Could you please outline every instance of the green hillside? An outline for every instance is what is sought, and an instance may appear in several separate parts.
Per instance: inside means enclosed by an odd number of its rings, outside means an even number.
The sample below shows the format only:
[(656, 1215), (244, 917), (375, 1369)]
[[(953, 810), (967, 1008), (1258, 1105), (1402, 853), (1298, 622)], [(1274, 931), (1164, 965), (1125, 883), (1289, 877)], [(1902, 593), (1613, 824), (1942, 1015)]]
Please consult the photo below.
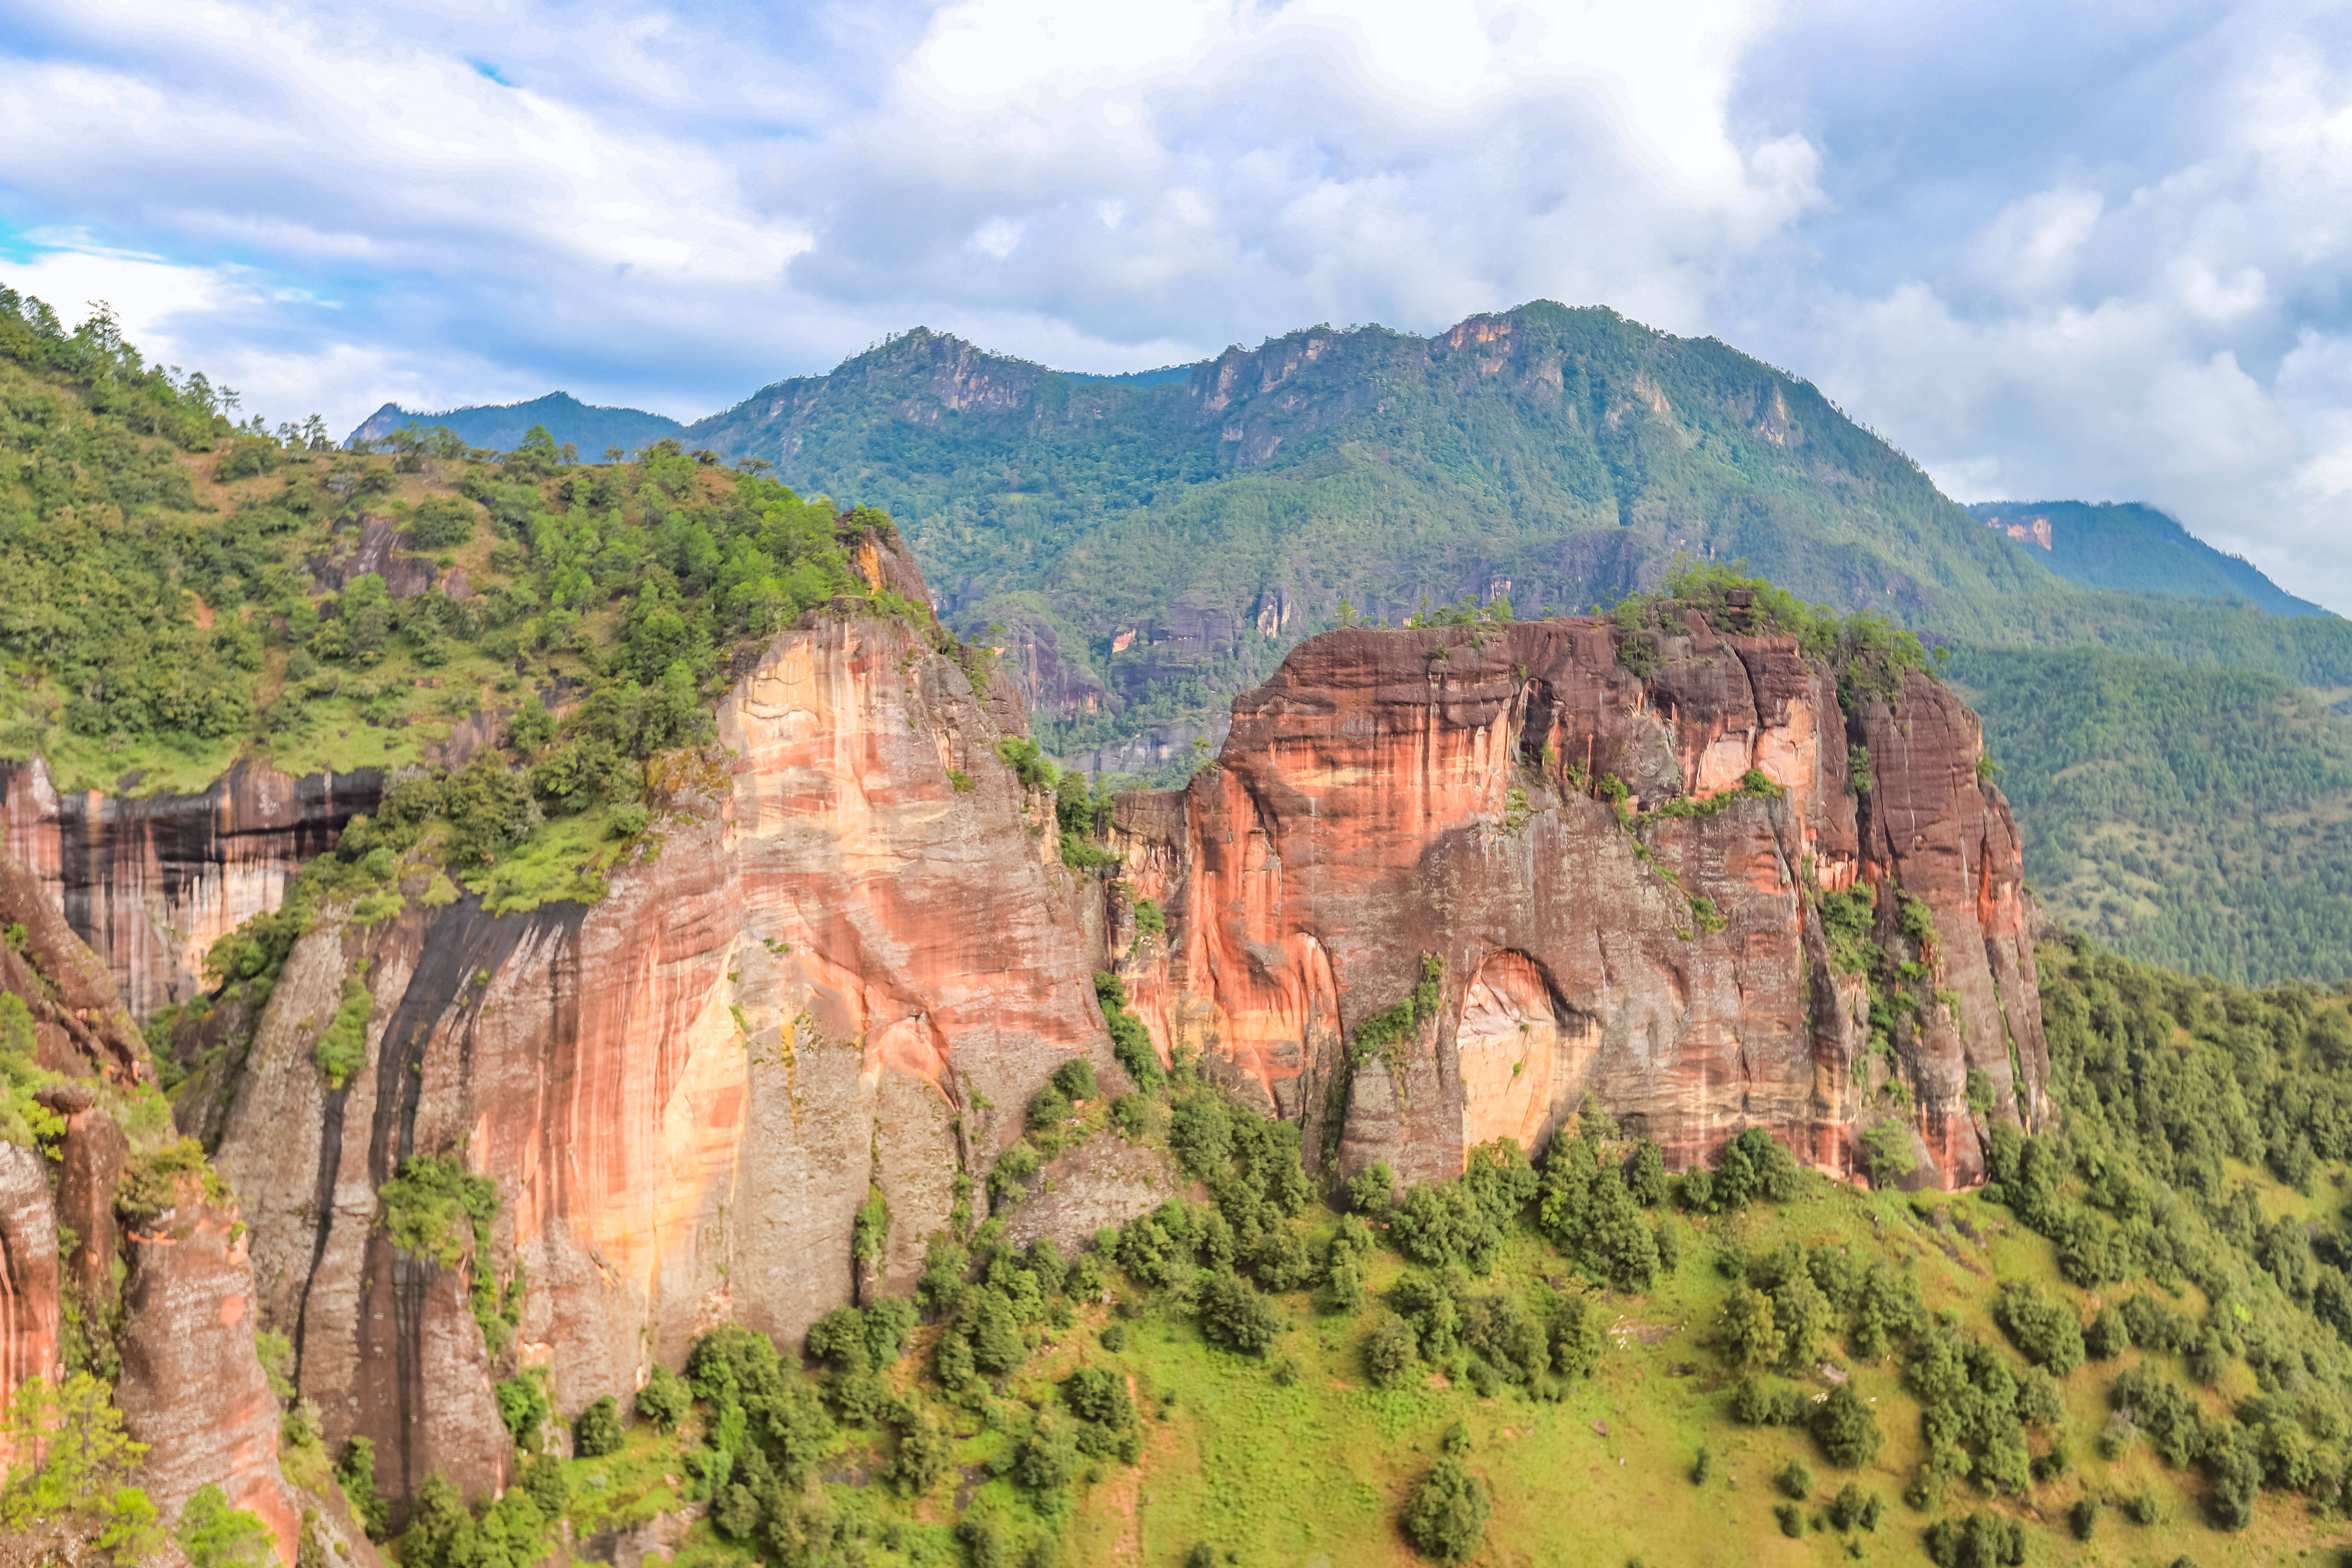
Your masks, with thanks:
[(2248, 561), (2223, 552), (2196, 538), (2167, 513), (2141, 503), (1979, 502), (1967, 510), (2060, 575), (2084, 584), (2137, 593), (2216, 599), (2241, 599), (2258, 609), (2278, 616), (2326, 616), (2331, 612), (2284, 592)]
[(510, 452), (520, 447), (533, 427), (544, 428), (559, 447), (568, 444), (592, 461), (615, 445), (630, 457), (658, 440), (678, 436), (684, 426), (667, 416), (631, 408), (586, 405), (562, 391), (529, 401), (506, 405), (473, 405), (438, 413), (410, 412), (392, 403), (385, 404), (353, 430), (345, 446), (355, 447), (384, 440), (413, 426), (424, 430), (445, 429), (465, 445), (495, 452)]
[(2244, 1565), (2335, 1561), (2352, 1475), (2352, 1245), (2341, 1214), (2352, 1132), (2352, 1028), (2342, 999), (2191, 983), (2076, 945), (2041, 952), (2062, 1134), (1993, 1133), (1994, 1184), (1971, 1195), (1860, 1191), (1801, 1170), (1759, 1131), (1680, 1178), (1591, 1107), (1534, 1163), (1507, 1142), (1480, 1148), (1464, 1178), (1394, 1193), (1380, 1168), (1319, 1199), (1291, 1129), (1228, 1105), (1185, 1064), (1142, 1093), (1107, 1100), (1076, 1063), (1031, 1106), (1024, 1166), (1093, 1139), (1165, 1149), (1197, 1186), (1076, 1253), (1007, 1241), (1022, 1184), (992, 1182), (996, 1214), (968, 1213), (933, 1239), (918, 1292), (832, 1312), (798, 1346), (722, 1327), (698, 1342), (682, 1377), (658, 1371), (629, 1411), (605, 1402), (574, 1423), (572, 1458), (538, 1454), (545, 1397), (524, 1377), (499, 1390), (520, 1440), (520, 1485), (476, 1516), (436, 1491), (400, 1545), (404, 1568), (532, 1562), (562, 1520), (580, 1542), (704, 1500), (674, 1561), (698, 1568), (1086, 1564), (1547, 1563), (1685, 1568), (1842, 1563)]
[[(44, 305), (0, 287), (0, 763), (45, 758), (60, 786), (145, 794), (201, 790), (243, 757), (294, 773), (378, 768), (404, 773), (369, 834), (351, 834), (307, 875), (371, 897), (374, 919), (400, 909), (401, 862), (424, 858), (506, 908), (602, 896), (601, 872), (657, 826), (655, 760), (713, 738), (709, 704), (740, 646), (765, 639), (814, 606), (854, 595), (884, 613), (920, 613), (857, 575), (849, 556), (889, 520), (875, 512), (847, 513), (662, 443), (630, 465), (568, 464), (543, 430), (499, 456), (441, 437), (398, 455), (353, 453), (231, 422), (201, 376), (179, 383), (99, 322), (68, 332)], [(453, 773), (435, 755), (456, 725), (503, 714), (504, 734)], [(303, 917), (290, 909), (271, 937), (279, 959)]]
[(2352, 977), (2352, 723), (2308, 692), (2272, 676), (2227, 666), (2187, 668), (2170, 660), (2088, 649), (2054, 652), (1961, 649), (1944, 670), (1985, 717), (1991, 752), (2006, 768), (2000, 782), (2025, 829), (2026, 868), (2036, 891), (2059, 921), (2168, 966), (2258, 984), (2304, 974), (2333, 983)]
[(1304, 331), (1195, 366), (1187, 381), (1136, 388), (1061, 374), (918, 329), (818, 378), (783, 382), (689, 429), (686, 441), (775, 462), (787, 483), (872, 500), (905, 518), (935, 588), (957, 606), (1010, 589), (1035, 589), (1091, 636), (1159, 611), (1188, 591), (1244, 616), (1286, 587), (1307, 615), (1328, 618), (1343, 596), (1374, 616), (1408, 615), (1424, 595), (1441, 603), (1508, 581), (1515, 605), (1582, 608), (1652, 580), (1675, 552), (1739, 558), (1807, 597), (1980, 633), (1996, 598), (2053, 586), (2053, 579), (1937, 492), (1917, 467), (1838, 413), (1813, 387), (1713, 341), (1676, 340), (1601, 310), (1536, 303), (1430, 340), (1376, 328)]

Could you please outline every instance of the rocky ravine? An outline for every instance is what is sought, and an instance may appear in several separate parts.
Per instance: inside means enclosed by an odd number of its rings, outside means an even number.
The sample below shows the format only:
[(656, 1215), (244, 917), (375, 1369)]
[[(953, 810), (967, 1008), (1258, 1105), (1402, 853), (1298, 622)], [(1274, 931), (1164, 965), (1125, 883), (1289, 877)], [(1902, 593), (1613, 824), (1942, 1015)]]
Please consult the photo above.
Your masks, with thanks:
[[(1576, 619), (1499, 626), (1326, 633), (1296, 649), (1274, 680), (1240, 700), (1222, 760), (1181, 792), (1122, 796), (1116, 834), (1138, 893), (1164, 908), (1169, 931), (1139, 946), (1123, 968), (1157, 1037), (1203, 1051), (1217, 1073), (1264, 1110), (1305, 1122), (1311, 1152), (1334, 1152), (1344, 1173), (1382, 1158), (1413, 1180), (1458, 1173), (1467, 1148), (1499, 1136), (1536, 1150), (1588, 1092), (1685, 1165), (1748, 1125), (1764, 1125), (1818, 1167), (1849, 1173), (1870, 1093), (1894, 1069), (1915, 1095), (1919, 1179), (1956, 1186), (1982, 1178), (1981, 1129), (1962, 1102), (1969, 1068), (1988, 1076), (1998, 1116), (2040, 1119), (2047, 1071), (2015, 831), (1998, 791), (1977, 777), (1978, 721), (1947, 689), (1914, 669), (1891, 705), (1871, 697), (1848, 719), (1829, 670), (1799, 656), (1793, 637), (1719, 636), (1696, 614), (1658, 645), (1646, 679), (1627, 669), (1609, 623)], [(1864, 982), (1834, 967), (1810, 887), (1842, 890), (1862, 879), (1877, 889), (1878, 937), (1892, 945), (1903, 892), (1932, 910), (1932, 1003), (1897, 1033), (1898, 1059), (1855, 1066), (1869, 1039)], [(1356, 1030), (1412, 994), (1427, 954), (1443, 963), (1442, 1004), (1406, 1049), (1349, 1055)], [(1591, 786), (1613, 773), (1638, 812), (1680, 797), (1721, 807), (1623, 826)], [(1848, 776), (1850, 743), (1867, 746), (1876, 781), (1859, 799)], [(1741, 789), (1751, 768), (1778, 786), (1777, 797)]]

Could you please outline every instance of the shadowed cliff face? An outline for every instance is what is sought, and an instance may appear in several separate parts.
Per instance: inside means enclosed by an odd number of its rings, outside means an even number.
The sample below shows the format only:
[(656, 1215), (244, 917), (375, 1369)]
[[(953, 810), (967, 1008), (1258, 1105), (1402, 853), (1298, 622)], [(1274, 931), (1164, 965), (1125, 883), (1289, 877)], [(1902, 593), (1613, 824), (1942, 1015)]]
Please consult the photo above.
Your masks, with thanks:
[[(1410, 631), (1340, 630), (1302, 644), (1272, 682), (1240, 700), (1222, 761), (1180, 794), (1123, 797), (1116, 832), (1139, 896), (1160, 900), (1171, 930), (1129, 956), (1129, 990), (1160, 1041), (1198, 1048), (1243, 1095), (1307, 1127), (1310, 1154), (1335, 1155), (1343, 1173), (1384, 1158), (1412, 1179), (1457, 1174), (1468, 1147), (1502, 1136), (1535, 1151), (1587, 1093), (1687, 1164), (1748, 1125), (1764, 1124), (1822, 1168), (1851, 1171), (1864, 1099), (1887, 1068), (1854, 1061), (1869, 1039), (1864, 981), (1834, 967), (1811, 889), (1873, 884), (1881, 934), (1891, 938), (1905, 892), (1933, 911), (1932, 986), (1952, 999), (1900, 1033), (1896, 1071), (1913, 1093), (1927, 1179), (1957, 1185), (1981, 1176), (1980, 1131), (1962, 1103), (1970, 1068), (1990, 1080), (1997, 1115), (2039, 1117), (2046, 1073), (2013, 826), (1997, 792), (1976, 778), (1977, 721), (1945, 689), (1912, 670), (1893, 705), (1867, 699), (1849, 725), (1831, 675), (1781, 637), (1719, 637), (1694, 615), (1643, 679), (1620, 664), (1610, 626), (1593, 620)], [(1412, 994), (1427, 955), (1442, 962), (1441, 1005), (1402, 1046), (1350, 1056), (1341, 1042)], [(1622, 825), (1589, 783), (1614, 774), (1639, 813), (1679, 797), (1717, 808)], [(1851, 743), (1869, 746), (1877, 785), (1858, 800), (1846, 777)], [(1752, 768), (1780, 793), (1743, 790)]]
[[(0, 989), (26, 1003), (39, 1064), (68, 1079), (39, 1090), (37, 1099), (64, 1120), (51, 1156), (0, 1142), (0, 1408), (33, 1376), (56, 1381), (65, 1373), (61, 1331), (68, 1289), (79, 1295), (85, 1335), (111, 1335), (123, 1369), (114, 1394), (129, 1436), (149, 1447), (137, 1479), (168, 1523), (200, 1487), (211, 1483), (267, 1522), (286, 1562), (294, 1560), (299, 1510), (277, 1463), (281, 1413), (255, 1352), (255, 1285), (234, 1200), (208, 1197), (198, 1177), (183, 1178), (173, 1207), (129, 1231), (118, 1225), (117, 1187), (132, 1146), (93, 1085), (133, 1085), (152, 1078), (151, 1061), (102, 962), (71, 931), (40, 876), (0, 851), (0, 925), (13, 934), (0, 949)], [(76, 1238), (69, 1252), (59, 1247), (61, 1228)], [(119, 1321), (110, 1309), (121, 1289)]]
[[(369, 1435), (386, 1492), (409, 1495), (436, 1468), (476, 1493), (500, 1484), (511, 1447), (498, 1421), (491, 1384), (519, 1365), (547, 1364), (562, 1410), (635, 1390), (653, 1358), (676, 1366), (695, 1334), (730, 1319), (790, 1340), (853, 1292), (852, 1225), (874, 1187), (889, 1205), (879, 1283), (905, 1290), (919, 1273), (925, 1237), (948, 1224), (960, 1175), (982, 1182), (1043, 1079), (1076, 1053), (1113, 1075), (1091, 983), (1099, 930), (1057, 858), (1049, 798), (1029, 799), (990, 747), (1022, 721), (1009, 687), (975, 692), (962, 669), (903, 621), (831, 617), (778, 637), (720, 703), (719, 751), (667, 765), (667, 809), (602, 902), (491, 916), (472, 898), (364, 929), (329, 918), (299, 942), (260, 1022), (217, 1156), (249, 1208), (267, 1324), (296, 1338), (300, 1388), (321, 1404), (330, 1443)], [(411, 1154), (457, 1152), (500, 1199), (487, 1258), (469, 1246), (456, 1270), (395, 1249), (380, 1220), (379, 1190)], [(341, 1089), (330, 1089), (310, 1053), (352, 974), (373, 992), (367, 1064)], [(487, 1349), (466, 1297), (478, 1270), (509, 1282), (519, 1263), (528, 1288), (511, 1347)]]
[(75, 932), (104, 963), (133, 1015), (142, 1018), (164, 1003), (189, 1001), (201, 988), (200, 963), (213, 942), (250, 917), (276, 909), (299, 867), (330, 848), (352, 816), (374, 810), (383, 784), (378, 770), (295, 778), (242, 762), (202, 794), (128, 798), (55, 790), (43, 763), (0, 770), (0, 848), (36, 874)]

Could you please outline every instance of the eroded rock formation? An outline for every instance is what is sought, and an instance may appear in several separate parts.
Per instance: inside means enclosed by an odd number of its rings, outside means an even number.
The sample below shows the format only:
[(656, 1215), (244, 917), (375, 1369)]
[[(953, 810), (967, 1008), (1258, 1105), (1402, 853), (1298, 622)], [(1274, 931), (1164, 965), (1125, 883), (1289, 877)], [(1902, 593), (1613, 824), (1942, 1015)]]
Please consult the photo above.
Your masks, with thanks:
[(123, 796), (55, 789), (45, 763), (0, 770), (0, 849), (31, 870), (79, 938), (99, 955), (134, 1016), (143, 1017), (164, 1003), (187, 1001), (201, 989), (201, 962), (214, 940), (253, 916), (277, 908), (299, 867), (330, 847), (352, 816), (373, 810), (383, 787), (379, 771), (294, 777), (241, 762), (202, 794)]
[[(671, 766), (664, 809), (637, 858), (613, 870), (604, 900), (497, 915), (471, 897), (363, 928), (330, 916), (299, 942), (264, 1013), (228, 1109), (218, 1158), (248, 1207), (266, 1321), (295, 1338), (301, 1390), (321, 1404), (330, 1441), (370, 1436), (385, 1492), (408, 1495), (436, 1468), (477, 1494), (500, 1483), (509, 1454), (491, 1384), (519, 1364), (546, 1364), (563, 1411), (639, 1386), (653, 1358), (677, 1365), (694, 1334), (728, 1319), (790, 1338), (853, 1292), (853, 1224), (875, 1190), (889, 1209), (878, 1282), (910, 1287), (929, 1233), (948, 1224), (963, 1178), (981, 1184), (1044, 1078), (1080, 1052), (1116, 1081), (1090, 978), (1101, 941), (1093, 888), (1060, 867), (1049, 797), (1028, 795), (992, 746), (1022, 725), (1019, 701), (1001, 681), (978, 689), (926, 625), (831, 612), (778, 637), (739, 678), (718, 711), (720, 751)], [(488, 1257), (468, 1244), (457, 1269), (395, 1248), (381, 1219), (380, 1191), (413, 1154), (454, 1153), (499, 1192)], [(314, 1065), (312, 1048), (353, 976), (372, 993), (366, 1064), (339, 1089)], [(513, 1346), (488, 1347), (467, 1302), (477, 1275), (509, 1283), (526, 1280)], [(910, 567), (897, 556), (865, 562), (869, 579), (921, 595)]]
[[(133, 1147), (116, 1114), (153, 1074), (145, 1047), (102, 963), (71, 931), (38, 875), (0, 851), (0, 992), (22, 1005), (39, 1067), (64, 1079), (37, 1091), (41, 1108), (59, 1120), (40, 1151), (0, 1141), (0, 1408), (34, 1376), (54, 1383), (68, 1373), (64, 1331), (68, 1298), (78, 1306), (85, 1342), (110, 1335), (123, 1369), (114, 1393), (128, 1435), (148, 1447), (137, 1479), (168, 1523), (202, 1485), (220, 1485), (233, 1506), (252, 1510), (268, 1524), (286, 1562), (295, 1558), (299, 1510), (278, 1465), (281, 1412), (256, 1354), (255, 1289), (236, 1202), (191, 1173), (180, 1179), (172, 1206), (134, 1227), (119, 1225), (118, 1187)], [(149, 1154), (165, 1134), (150, 1122), (143, 1132)]]
[[(1123, 797), (1116, 834), (1138, 894), (1164, 909), (1169, 932), (1137, 946), (1126, 964), (1129, 988), (1158, 1039), (1204, 1052), (1216, 1073), (1265, 1110), (1304, 1122), (1311, 1153), (1334, 1152), (1343, 1173), (1383, 1158), (1414, 1179), (1457, 1173), (1469, 1147), (1502, 1136), (1536, 1151), (1587, 1092), (1686, 1164), (1748, 1125), (1766, 1125), (1819, 1167), (1851, 1172), (1856, 1134), (1890, 1069), (1913, 1095), (1925, 1177), (1955, 1185), (1981, 1176), (1979, 1129), (1963, 1102), (1969, 1070), (1984, 1073), (1998, 1116), (2039, 1117), (2046, 1072), (2014, 829), (1998, 791), (1978, 778), (1978, 723), (1951, 693), (1915, 668), (1890, 701), (1865, 697), (1849, 721), (1828, 668), (1801, 656), (1792, 637), (1719, 635), (1694, 612), (1669, 637), (1644, 639), (1645, 678), (1620, 659), (1622, 635), (1599, 620), (1323, 635), (1297, 648), (1274, 680), (1240, 700), (1222, 761), (1181, 793)], [(1896, 1059), (1872, 1061), (1865, 980), (1832, 961), (1817, 896), (1864, 881), (1877, 890), (1876, 928), (1891, 946), (1908, 897), (1930, 911), (1928, 1005), (1895, 1030)], [(1405, 1004), (1433, 967), (1440, 1004), (1391, 1048), (1354, 1049), (1365, 1022)], [(1848, 773), (1852, 745), (1867, 747), (1875, 784), (1858, 795)], [(1605, 798), (1612, 780), (1627, 791), (1624, 822)]]

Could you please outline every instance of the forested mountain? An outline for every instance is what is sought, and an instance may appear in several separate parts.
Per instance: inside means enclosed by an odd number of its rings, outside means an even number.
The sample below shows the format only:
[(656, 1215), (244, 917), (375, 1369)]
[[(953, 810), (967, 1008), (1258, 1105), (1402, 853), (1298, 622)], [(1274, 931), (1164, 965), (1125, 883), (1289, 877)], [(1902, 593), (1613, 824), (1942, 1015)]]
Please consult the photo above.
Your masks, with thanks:
[(2053, 573), (2077, 583), (2138, 593), (2218, 599), (2240, 598), (2264, 611), (2279, 616), (2326, 616), (2331, 612), (2284, 591), (2247, 560), (2222, 552), (2190, 534), (2178, 521), (2155, 508), (2139, 503), (2019, 502), (1973, 503), (1968, 510), (2021, 548), (2032, 551)]
[(2027, 873), (2053, 918), (2117, 947), (2178, 969), (2259, 984), (2303, 975), (2334, 983), (2352, 973), (2352, 722), (2313, 693), (2266, 673), (2216, 664), (2189, 668), (2173, 660), (2091, 648), (2054, 651), (1960, 648), (1944, 670), (1985, 718), (1990, 752), (2004, 768), (2001, 783), (2024, 824)]
[[(691, 428), (687, 440), (770, 461), (796, 488), (872, 500), (899, 517), (952, 624), (1000, 648), (1056, 755), (1094, 771), (1180, 777), (1222, 733), (1225, 704), (1269, 675), (1291, 643), (1342, 616), (1397, 621), (1461, 600), (1506, 598), (1518, 616), (1581, 609), (1654, 584), (1676, 554), (1741, 561), (1812, 601), (1877, 613), (1955, 648), (2104, 648), (2127, 660), (1973, 662), (1971, 689), (2026, 799), (2033, 867), (2058, 908), (2136, 953), (2251, 981), (2345, 973), (2352, 954), (2323, 863), (2294, 855), (2300, 824), (2325, 833), (2337, 792), (2327, 771), (2295, 773), (2294, 816), (2242, 823), (2205, 773), (2168, 774), (2217, 745), (2252, 743), (2263, 721), (2231, 705), (2257, 689), (2262, 714), (2295, 700), (2276, 683), (2333, 692), (2352, 684), (2352, 625), (2293, 597), (2148, 507), (2067, 504), (1965, 509), (1943, 497), (1916, 466), (1798, 379), (1714, 342), (1674, 339), (1607, 311), (1536, 303), (1425, 339), (1374, 328), (1302, 331), (1144, 386), (1066, 375), (918, 329), (818, 376), (783, 382)], [(2204, 873), (2169, 892), (2162, 917), (2119, 856), (2150, 857), (2192, 819), (2205, 827)], [(2131, 668), (2152, 700), (2131, 731), (2060, 726), (2112, 699), (2113, 671)], [(2097, 764), (2130, 788), (2081, 783), (2083, 732), (2132, 748)], [(2315, 709), (2292, 733), (2332, 733)]]
[(469, 447), (502, 452), (520, 447), (533, 426), (544, 428), (559, 447), (568, 444), (591, 461), (602, 457), (609, 447), (619, 447), (629, 456), (660, 439), (677, 436), (684, 426), (667, 416), (631, 408), (586, 405), (561, 391), (526, 402), (501, 405), (473, 405), (438, 413), (412, 412), (388, 402), (355, 428), (346, 441), (347, 447), (381, 441), (414, 425), (421, 429), (445, 428)]

